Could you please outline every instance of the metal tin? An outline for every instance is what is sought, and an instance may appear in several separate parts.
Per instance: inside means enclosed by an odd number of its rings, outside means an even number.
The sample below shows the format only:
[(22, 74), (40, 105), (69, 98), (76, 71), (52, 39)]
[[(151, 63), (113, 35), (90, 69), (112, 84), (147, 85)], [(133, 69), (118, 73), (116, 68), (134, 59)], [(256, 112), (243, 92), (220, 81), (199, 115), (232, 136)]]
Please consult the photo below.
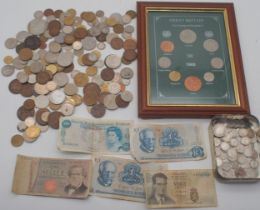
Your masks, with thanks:
[(251, 115), (220, 115), (212, 118), (209, 127), (209, 136), (211, 148), (213, 170), (214, 168), (216, 175), (221, 181), (236, 182), (245, 182), (258, 181), (260, 178), (260, 160), (259, 156), (260, 152), (260, 135), (259, 122), (257, 118)]

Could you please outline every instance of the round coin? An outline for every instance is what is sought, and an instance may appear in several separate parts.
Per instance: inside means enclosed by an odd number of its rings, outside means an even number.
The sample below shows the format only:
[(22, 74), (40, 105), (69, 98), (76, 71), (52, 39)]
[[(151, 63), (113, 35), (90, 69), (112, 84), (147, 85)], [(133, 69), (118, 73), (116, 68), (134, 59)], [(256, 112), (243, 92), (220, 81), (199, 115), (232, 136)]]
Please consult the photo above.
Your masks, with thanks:
[(12, 146), (17, 147), (21, 146), (23, 144), (24, 140), (23, 136), (22, 136), (18, 134), (17, 134), (13, 136), (12, 135), (11, 142)]
[(165, 40), (161, 42), (160, 45), (160, 49), (165, 53), (170, 53), (174, 51), (175, 47), (174, 43), (173, 42), (168, 40)]
[(133, 77), (134, 73), (132, 69), (128, 67), (124, 67), (126, 68), (121, 69), (120, 74), (121, 77), (125, 79), (131, 79)]
[(213, 82), (215, 78), (214, 74), (211, 72), (206, 72), (203, 77), (205, 81), (209, 82)]
[(63, 90), (59, 89), (55, 90), (49, 94), (49, 99), (51, 103), (55, 104), (59, 104), (63, 103), (66, 97), (66, 96)]
[(96, 118), (100, 118), (104, 116), (106, 111), (106, 109), (104, 105), (102, 104), (96, 104), (91, 108), (90, 112), (92, 116)]
[(158, 64), (160, 68), (169, 68), (172, 64), (172, 62), (170, 58), (166, 57), (160, 57), (158, 60)]
[(53, 113), (52, 111), (49, 115), (48, 120), (48, 124), (51, 128), (56, 129), (60, 128), (59, 127), (59, 120), (61, 116), (62, 118), (63, 114), (61, 112), (55, 111)]
[(218, 57), (215, 57), (211, 59), (210, 63), (212, 67), (216, 69), (220, 69), (224, 66), (224, 62), (223, 59), (222, 59)]
[(115, 69), (119, 67), (121, 64), (121, 58), (118, 56), (114, 54), (111, 54), (107, 56), (105, 60), (105, 65), (109, 68)]
[(208, 39), (204, 41), (203, 46), (206, 51), (210, 52), (214, 52), (218, 50), (219, 49), (219, 45), (217, 41), (213, 39)]
[(106, 68), (102, 70), (100, 75), (103, 80), (106, 81), (111, 81), (114, 77), (115, 74), (113, 69), (111, 68)]
[(6, 65), (1, 68), (1, 72), (3, 76), (8, 77), (13, 75), (15, 71), (15, 67), (11, 65)]
[(197, 35), (193, 30), (189, 29), (185, 29), (183, 30), (182, 30), (179, 36), (180, 40), (186, 44), (191, 44), (195, 42), (197, 38)]
[(198, 77), (194, 76), (189, 76), (185, 79), (184, 84), (185, 88), (189, 91), (193, 92), (197, 92), (201, 89), (202, 85), (202, 83), (200, 79)]
[(177, 71), (171, 71), (169, 74), (169, 79), (172, 81), (176, 82), (180, 80), (181, 78), (181, 73)]
[(110, 110), (114, 110), (118, 108), (118, 107), (115, 100), (116, 96), (117, 95), (111, 94), (109, 94), (105, 96), (104, 99), (104, 104), (106, 108)]

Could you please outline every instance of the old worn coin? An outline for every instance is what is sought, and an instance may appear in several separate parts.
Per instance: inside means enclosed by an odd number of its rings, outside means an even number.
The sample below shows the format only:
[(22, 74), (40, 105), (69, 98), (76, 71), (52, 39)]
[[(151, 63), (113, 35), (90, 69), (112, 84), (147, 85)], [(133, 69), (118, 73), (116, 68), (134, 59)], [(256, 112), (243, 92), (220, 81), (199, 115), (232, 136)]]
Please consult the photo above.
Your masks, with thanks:
[(3, 76), (8, 77), (13, 75), (15, 71), (15, 67), (12, 65), (6, 65), (1, 68), (1, 72)]
[(48, 106), (49, 102), (49, 97), (45, 95), (40, 95), (36, 97), (35, 100), (35, 106), (40, 109), (45, 108)]
[(59, 121), (60, 117), (64, 116), (63, 115), (62, 113), (58, 111), (53, 111), (55, 112), (51, 112), (49, 115), (48, 120), (48, 124), (51, 128), (56, 129), (60, 128), (59, 127)]
[(121, 59), (118, 55), (112, 54), (108, 55), (105, 59), (105, 65), (109, 68), (115, 69), (119, 67), (121, 64)]
[(166, 57), (160, 57), (158, 60), (158, 64), (160, 68), (169, 68), (172, 64), (172, 62), (170, 58)]
[(23, 144), (24, 140), (23, 136), (18, 134), (17, 134), (13, 136), (12, 135), (11, 142), (12, 146), (17, 147), (21, 146)]
[(91, 108), (90, 112), (92, 116), (96, 118), (100, 118), (104, 116), (106, 111), (106, 109), (104, 105), (100, 103), (101, 104), (96, 104)]
[(71, 83), (67, 83), (69, 84), (66, 84), (64, 88), (64, 92), (65, 94), (70, 96), (73, 95), (77, 94), (78, 90), (78, 88), (75, 84)]
[(209, 52), (214, 52), (218, 50), (219, 49), (219, 45), (217, 41), (214, 39), (208, 39), (204, 41), (203, 44), (204, 49)]
[(181, 78), (181, 73), (178, 71), (174, 71), (176, 70), (172, 71), (169, 73), (169, 79), (172, 81), (176, 82), (180, 80)]
[(202, 85), (202, 83), (201, 79), (196, 76), (188, 76), (184, 81), (184, 85), (187, 90), (193, 92), (197, 92), (201, 89)]
[(75, 106), (71, 105), (73, 104), (67, 103), (63, 103), (59, 111), (65, 116), (69, 116), (73, 114), (75, 109)]
[(223, 59), (222, 59), (218, 57), (213, 57), (215, 58), (212, 58), (210, 62), (212, 67), (216, 69), (220, 69), (224, 66), (224, 62)]
[(123, 108), (127, 107), (128, 106), (130, 102), (128, 102), (122, 99), (121, 95), (119, 94), (118, 94), (115, 99), (115, 101), (118, 107)]
[(114, 110), (118, 108), (118, 104), (117, 106), (115, 99), (116, 97), (117, 96), (113, 94), (109, 94), (105, 96), (104, 99), (104, 104), (106, 108), (110, 110)]
[(69, 82), (69, 78), (67, 74), (63, 72), (59, 72), (55, 74), (53, 78), (53, 79), (57, 84), (59, 87), (63, 87), (64, 86)]
[(124, 91), (120, 93), (122, 100), (126, 101), (127, 102), (131, 102), (133, 99), (133, 94), (129, 91)]
[(65, 67), (71, 65), (73, 61), (73, 54), (70, 52), (62, 52), (58, 55), (57, 62), (60, 66)]
[(106, 81), (111, 81), (114, 77), (115, 74), (113, 69), (111, 68), (106, 68), (102, 70), (100, 75), (103, 80)]
[(49, 99), (51, 103), (55, 104), (59, 104), (63, 103), (66, 97), (66, 96), (63, 90), (61, 89), (57, 89), (55, 90), (49, 94)]
[(118, 50), (123, 48), (124, 43), (122, 39), (118, 37), (113, 38), (110, 43), (110, 44), (113, 49)]

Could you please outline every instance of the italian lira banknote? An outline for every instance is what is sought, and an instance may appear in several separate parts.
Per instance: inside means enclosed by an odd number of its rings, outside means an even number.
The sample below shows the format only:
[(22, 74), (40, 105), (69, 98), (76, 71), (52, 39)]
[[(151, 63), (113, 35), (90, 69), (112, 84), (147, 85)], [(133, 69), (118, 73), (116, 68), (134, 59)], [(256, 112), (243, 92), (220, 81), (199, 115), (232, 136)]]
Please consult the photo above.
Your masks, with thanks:
[(194, 160), (198, 160), (206, 158), (206, 153), (204, 144), (204, 140), (202, 137), (202, 129), (200, 126), (191, 124), (171, 124), (167, 125), (151, 124), (137, 124), (132, 127), (130, 136), (131, 148), (131, 152), (134, 157), (140, 162), (161, 161), (159, 162), (168, 161), (177, 161)]
[(31, 157), (19, 155), (18, 154), (17, 158), (13, 181), (12, 191), (17, 194), (36, 195), (42, 196), (59, 197), (72, 198), (85, 199), (89, 194), (92, 170), (92, 160), (74, 159), (63, 159), (45, 158)]
[(60, 119), (59, 135), (58, 136), (57, 146), (60, 150), (65, 151), (85, 153), (93, 153), (100, 152), (103, 154), (130, 154), (130, 144), (129, 140), (130, 136), (130, 128), (133, 124), (129, 121), (120, 121), (98, 120), (100, 121), (92, 120), (88, 120), (80, 118), (74, 117), (65, 117)]
[(212, 170), (206, 169), (196, 169), (192, 170), (161, 170), (156, 172), (154, 171), (144, 171), (145, 182), (146, 204), (148, 208), (164, 208), (197, 207), (213, 207), (217, 206), (217, 199), (215, 185), (215, 181)]
[(152, 170), (167, 169), (167, 165), (145, 164), (140, 164), (134, 160), (130, 159), (108, 156), (95, 156), (93, 159), (93, 164), (92, 187), (91, 194), (100, 196), (105, 197), (119, 199), (141, 202), (145, 202), (144, 183), (144, 179), (143, 170)]

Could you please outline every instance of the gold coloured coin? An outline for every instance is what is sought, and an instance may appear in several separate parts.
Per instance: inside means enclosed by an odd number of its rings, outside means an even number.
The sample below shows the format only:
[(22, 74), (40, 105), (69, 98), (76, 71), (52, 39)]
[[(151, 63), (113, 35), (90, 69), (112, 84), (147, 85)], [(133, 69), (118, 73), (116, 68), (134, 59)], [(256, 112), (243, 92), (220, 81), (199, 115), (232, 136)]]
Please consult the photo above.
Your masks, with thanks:
[(35, 138), (39, 137), (41, 131), (39, 127), (35, 125), (28, 127), (25, 131), (25, 135), (31, 139), (35, 139)]
[(81, 96), (77, 94), (75, 95), (69, 97), (69, 98), (74, 101), (75, 104), (73, 105), (78, 106), (82, 104), (82, 96)]
[(74, 84), (75, 82), (76, 86), (80, 87), (84, 87), (88, 82), (88, 75), (85, 73), (80, 72), (78, 73), (77, 73), (73, 79), (74, 79)]
[(11, 56), (5, 56), (3, 60), (5, 64), (10, 65), (8, 64), (12, 64), (13, 60), (13, 57)]
[(97, 74), (97, 67), (93, 66), (91, 66), (87, 68), (86, 73), (88, 76), (93, 76)]
[(172, 81), (176, 82), (180, 80), (181, 78), (181, 73), (177, 71), (171, 71), (169, 74), (169, 79)]

